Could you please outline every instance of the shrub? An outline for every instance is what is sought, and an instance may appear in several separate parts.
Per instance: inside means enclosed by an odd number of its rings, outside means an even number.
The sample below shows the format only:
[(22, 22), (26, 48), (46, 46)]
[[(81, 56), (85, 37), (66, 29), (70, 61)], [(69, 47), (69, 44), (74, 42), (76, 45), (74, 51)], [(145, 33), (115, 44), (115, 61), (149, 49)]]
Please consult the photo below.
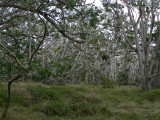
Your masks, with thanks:
[(50, 77), (51, 76), (51, 72), (49, 68), (42, 68), (37, 70), (38, 74), (40, 80), (43, 80)]
[(128, 76), (127, 72), (123, 71), (118, 73), (117, 78), (118, 80), (117, 81), (118, 85), (128, 85), (128, 80), (129, 76)]
[(100, 76), (101, 84), (103, 87), (104, 88), (113, 88), (114, 86), (114, 82), (113, 82), (108, 78), (107, 77), (105, 78), (104, 76)]

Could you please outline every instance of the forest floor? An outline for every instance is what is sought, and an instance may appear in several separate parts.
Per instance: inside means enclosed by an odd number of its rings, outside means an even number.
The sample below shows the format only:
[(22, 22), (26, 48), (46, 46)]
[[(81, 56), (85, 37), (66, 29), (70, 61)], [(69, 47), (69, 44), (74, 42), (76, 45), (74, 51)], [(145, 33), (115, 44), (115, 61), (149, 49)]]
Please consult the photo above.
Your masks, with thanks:
[[(116, 86), (113, 88), (104, 89), (102, 86), (78, 84), (69, 84), (65, 86), (45, 85), (40, 83), (24, 82), (17, 82), (13, 84), (12, 96), (12, 100), (8, 115), (7, 120), (160, 120), (160, 89), (153, 89), (147, 92), (141, 91), (141, 89), (137, 87), (131, 86)], [(5, 107), (7, 98), (7, 83), (1, 81), (0, 86), (0, 118)]]

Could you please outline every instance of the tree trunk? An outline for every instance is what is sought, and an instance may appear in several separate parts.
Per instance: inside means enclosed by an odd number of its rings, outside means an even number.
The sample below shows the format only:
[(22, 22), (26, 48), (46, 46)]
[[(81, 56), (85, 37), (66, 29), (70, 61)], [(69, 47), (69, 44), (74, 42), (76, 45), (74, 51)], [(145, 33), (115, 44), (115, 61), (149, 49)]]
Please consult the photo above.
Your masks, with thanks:
[(147, 90), (149, 88), (147, 87), (148, 85), (147, 86), (148, 82), (146, 85), (145, 72), (144, 74), (145, 70), (145, 65), (144, 67), (142, 56), (143, 58), (142, 53), (140, 47), (140, 41), (138, 37), (138, 35), (137, 26), (134, 27), (135, 33), (134, 31), (135, 36), (135, 40), (137, 49), (137, 52), (139, 64), (140, 75), (141, 83), (141, 87), (143, 90)]
[(10, 104), (11, 98), (11, 86), (14, 81), (18, 79), (22, 76), (23, 72), (19, 72), (21, 73), (19, 74), (13, 78), (8, 82), (8, 95), (7, 104), (3, 114), (2, 119), (3, 120), (6, 118)]
[(11, 96), (11, 86), (12, 82), (9, 82), (8, 85), (8, 96), (7, 105), (3, 114), (2, 119), (3, 120), (6, 118), (10, 104)]

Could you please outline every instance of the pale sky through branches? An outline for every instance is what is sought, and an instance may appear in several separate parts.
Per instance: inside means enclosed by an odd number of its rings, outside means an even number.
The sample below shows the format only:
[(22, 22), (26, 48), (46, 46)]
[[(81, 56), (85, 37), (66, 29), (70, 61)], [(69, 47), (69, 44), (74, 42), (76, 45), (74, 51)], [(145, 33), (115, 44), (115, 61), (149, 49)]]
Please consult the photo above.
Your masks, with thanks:
[(103, 7), (101, 1), (99, 0), (86, 0), (86, 3), (91, 3), (95, 1), (95, 5), (102, 8)]
[[(103, 6), (101, 2), (101, 0), (86, 0), (86, 3), (93, 3), (94, 1), (94, 4), (98, 7), (103, 8)], [(134, 9), (133, 13), (135, 17), (136, 20), (138, 17), (138, 13), (137, 9)], [(125, 11), (123, 12), (127, 12), (127, 8), (125, 6), (123, 10)], [(120, 0), (118, 0), (118, 3), (123, 4)], [(115, 2), (115, 0), (111, 0), (114, 2)]]

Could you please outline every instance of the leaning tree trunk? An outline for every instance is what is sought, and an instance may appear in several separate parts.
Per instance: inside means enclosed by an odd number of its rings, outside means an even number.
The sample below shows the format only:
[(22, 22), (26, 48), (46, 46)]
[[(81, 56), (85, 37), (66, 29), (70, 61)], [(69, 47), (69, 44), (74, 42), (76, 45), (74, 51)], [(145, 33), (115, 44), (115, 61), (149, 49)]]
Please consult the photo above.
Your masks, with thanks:
[(7, 104), (3, 114), (2, 119), (3, 120), (6, 118), (10, 104), (11, 98), (11, 87), (12, 83), (20, 78), (23, 74), (23, 72), (20, 72), (18, 75), (11, 79), (8, 83), (8, 95)]

